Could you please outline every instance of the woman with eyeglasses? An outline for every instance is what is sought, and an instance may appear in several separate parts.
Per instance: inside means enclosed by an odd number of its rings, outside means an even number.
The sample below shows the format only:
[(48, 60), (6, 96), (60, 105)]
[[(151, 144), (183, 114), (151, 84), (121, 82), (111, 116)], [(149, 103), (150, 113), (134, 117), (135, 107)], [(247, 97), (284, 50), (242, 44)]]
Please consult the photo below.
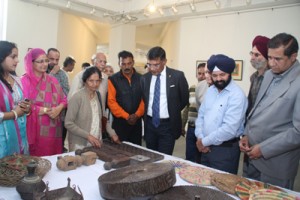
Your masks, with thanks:
[(30, 111), (30, 102), (25, 101), (23, 94), (23, 88), (19, 78), (11, 74), (14, 74), (17, 65), (19, 61), (18, 56), (18, 50), (16, 44), (6, 41), (0, 41), (0, 158), (16, 153), (21, 154), (28, 154), (28, 145), (26, 131), (26, 116)]
[(61, 113), (63, 109), (67, 107), (67, 99), (59, 83), (56, 78), (46, 73), (49, 61), (44, 50), (38, 48), (34, 48), (27, 52), (24, 60), (25, 68), (25, 74), (20, 78), (24, 88), (24, 95), (31, 103), (31, 113), (27, 117), (27, 132), (30, 155), (37, 156), (42, 156), (53, 155), (62, 153), (62, 128)]
[(65, 120), (65, 127), (67, 128), (68, 132), (69, 151), (74, 151), (88, 146), (101, 147), (102, 141), (102, 128), (101, 119), (103, 113), (99, 93), (97, 95), (97, 91), (100, 85), (102, 77), (99, 69), (93, 66), (86, 69), (83, 74), (82, 80), (84, 87), (72, 96), (69, 102), (68, 108)]

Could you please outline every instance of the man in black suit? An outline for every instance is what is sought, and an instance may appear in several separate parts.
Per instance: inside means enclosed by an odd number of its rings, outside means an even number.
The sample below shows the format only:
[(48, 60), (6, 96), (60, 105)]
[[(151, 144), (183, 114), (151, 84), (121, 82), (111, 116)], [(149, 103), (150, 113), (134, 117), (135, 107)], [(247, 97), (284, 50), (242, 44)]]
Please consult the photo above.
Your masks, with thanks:
[(166, 67), (167, 58), (166, 60), (166, 54), (163, 48), (159, 47), (152, 47), (147, 54), (147, 64), (149, 72), (142, 76), (141, 80), (141, 84), (145, 106), (145, 114), (144, 118), (145, 122), (145, 133), (144, 137), (146, 142), (146, 147), (166, 154), (172, 155), (175, 143), (175, 140), (179, 138), (181, 134), (181, 111), (188, 103), (189, 97), (188, 84), (183, 72)]

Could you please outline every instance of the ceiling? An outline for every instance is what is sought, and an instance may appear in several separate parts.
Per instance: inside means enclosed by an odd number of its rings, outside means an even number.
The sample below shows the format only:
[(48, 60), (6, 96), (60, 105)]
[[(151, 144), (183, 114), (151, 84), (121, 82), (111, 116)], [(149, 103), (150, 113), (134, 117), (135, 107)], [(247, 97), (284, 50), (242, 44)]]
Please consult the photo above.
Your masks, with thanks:
[[(56, 9), (69, 13), (77, 15), (104, 23), (111, 24), (128, 23), (132, 23), (136, 25), (143, 25), (151, 23), (151, 24), (165, 22), (176, 20), (182, 17), (195, 16), (206, 16), (231, 12), (247, 12), (258, 9), (267, 9), (285, 6), (291, 6), (294, 4), (299, 4), (300, 0), (108, 0), (32, 0), (20, 0), (22, 1), (38, 5)], [(151, 14), (146, 8), (150, 3), (154, 3), (159, 8), (156, 12)], [(174, 7), (178, 10), (177, 14), (173, 12), (172, 7)], [(191, 2), (194, 6), (194, 10), (191, 9)]]
[[(273, 9), (273, 8), (294, 6), (300, 4), (300, 0), (19, 0), (25, 2), (58, 10), (67, 13), (82, 17), (82, 19), (87, 25), (93, 23), (94, 29), (103, 30), (107, 30), (111, 26), (120, 24), (129, 23), (136, 25), (137, 29), (136, 34), (136, 43), (141, 46), (146, 45), (142, 40), (146, 38), (154, 43), (158, 43), (162, 40), (163, 36), (171, 21), (177, 20), (183, 17), (204, 17), (234, 13), (251, 12), (255, 10)], [(149, 14), (146, 8), (150, 3), (154, 3), (158, 8), (155, 13)], [(174, 13), (171, 6), (177, 7), (178, 12)], [(191, 9), (191, 2), (194, 6), (194, 10)], [(158, 9), (161, 9), (163, 13), (159, 13)], [(97, 30), (92, 31), (97, 35)]]

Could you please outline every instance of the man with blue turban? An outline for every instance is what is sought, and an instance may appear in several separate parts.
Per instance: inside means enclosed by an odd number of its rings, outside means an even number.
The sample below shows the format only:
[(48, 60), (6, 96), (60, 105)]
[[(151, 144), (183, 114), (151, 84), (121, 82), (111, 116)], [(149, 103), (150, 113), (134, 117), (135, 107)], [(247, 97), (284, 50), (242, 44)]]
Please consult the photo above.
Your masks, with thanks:
[(212, 86), (208, 88), (205, 98), (199, 110), (196, 122), (196, 127), (195, 134), (197, 138), (196, 146), (201, 153), (202, 151), (201, 164), (220, 170), (235, 174), (237, 173), (239, 161), (240, 153), (238, 141), (239, 136), (243, 133), (245, 117), (245, 113), (247, 108), (247, 98), (242, 90), (232, 79), (231, 75), (235, 68), (235, 62), (233, 59), (221, 54), (216, 55), (212, 55), (207, 63), (208, 70), (211, 72), (213, 82)]

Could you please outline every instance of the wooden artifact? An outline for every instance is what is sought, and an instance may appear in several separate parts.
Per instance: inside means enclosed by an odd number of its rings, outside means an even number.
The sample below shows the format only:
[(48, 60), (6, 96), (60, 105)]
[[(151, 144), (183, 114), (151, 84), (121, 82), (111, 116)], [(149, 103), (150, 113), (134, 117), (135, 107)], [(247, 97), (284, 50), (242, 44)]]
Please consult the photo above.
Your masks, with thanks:
[(104, 167), (106, 170), (110, 170), (112, 168), (118, 168), (130, 165), (135, 165), (135, 164), (155, 162), (156, 161), (161, 160), (165, 157), (163, 155), (149, 151), (148, 151), (144, 149), (129, 145), (124, 143), (118, 144), (113, 143), (107, 140), (104, 140), (102, 145), (101, 148), (91, 147), (86, 147), (83, 149), (77, 149), (75, 152), (76, 155), (80, 155), (85, 152), (90, 151), (95, 152), (100, 160), (104, 161), (105, 162)]
[(200, 200), (198, 199), (205, 200), (233, 200), (233, 198), (222, 192), (212, 189), (204, 187), (196, 186), (175, 186), (166, 191), (161, 193), (154, 196), (151, 200), (179, 200)]
[(87, 166), (95, 164), (96, 160), (98, 157), (96, 153), (94, 152), (86, 152), (81, 154), (81, 158), (83, 159), (83, 164)]
[(95, 164), (97, 157), (96, 153), (92, 152), (84, 152), (86, 153), (82, 153), (80, 157), (79, 155), (73, 156), (67, 155), (63, 157), (62, 156), (58, 156), (57, 159), (58, 159), (56, 164), (57, 168), (63, 171), (67, 171), (76, 169), (76, 168), (81, 166), (83, 164), (87, 166)]
[(128, 199), (146, 197), (152, 196), (156, 194), (164, 191), (168, 189), (174, 185), (176, 181), (175, 171), (172, 165), (167, 163), (150, 163), (126, 167), (109, 172), (100, 176), (98, 180), (100, 193), (104, 199)]

